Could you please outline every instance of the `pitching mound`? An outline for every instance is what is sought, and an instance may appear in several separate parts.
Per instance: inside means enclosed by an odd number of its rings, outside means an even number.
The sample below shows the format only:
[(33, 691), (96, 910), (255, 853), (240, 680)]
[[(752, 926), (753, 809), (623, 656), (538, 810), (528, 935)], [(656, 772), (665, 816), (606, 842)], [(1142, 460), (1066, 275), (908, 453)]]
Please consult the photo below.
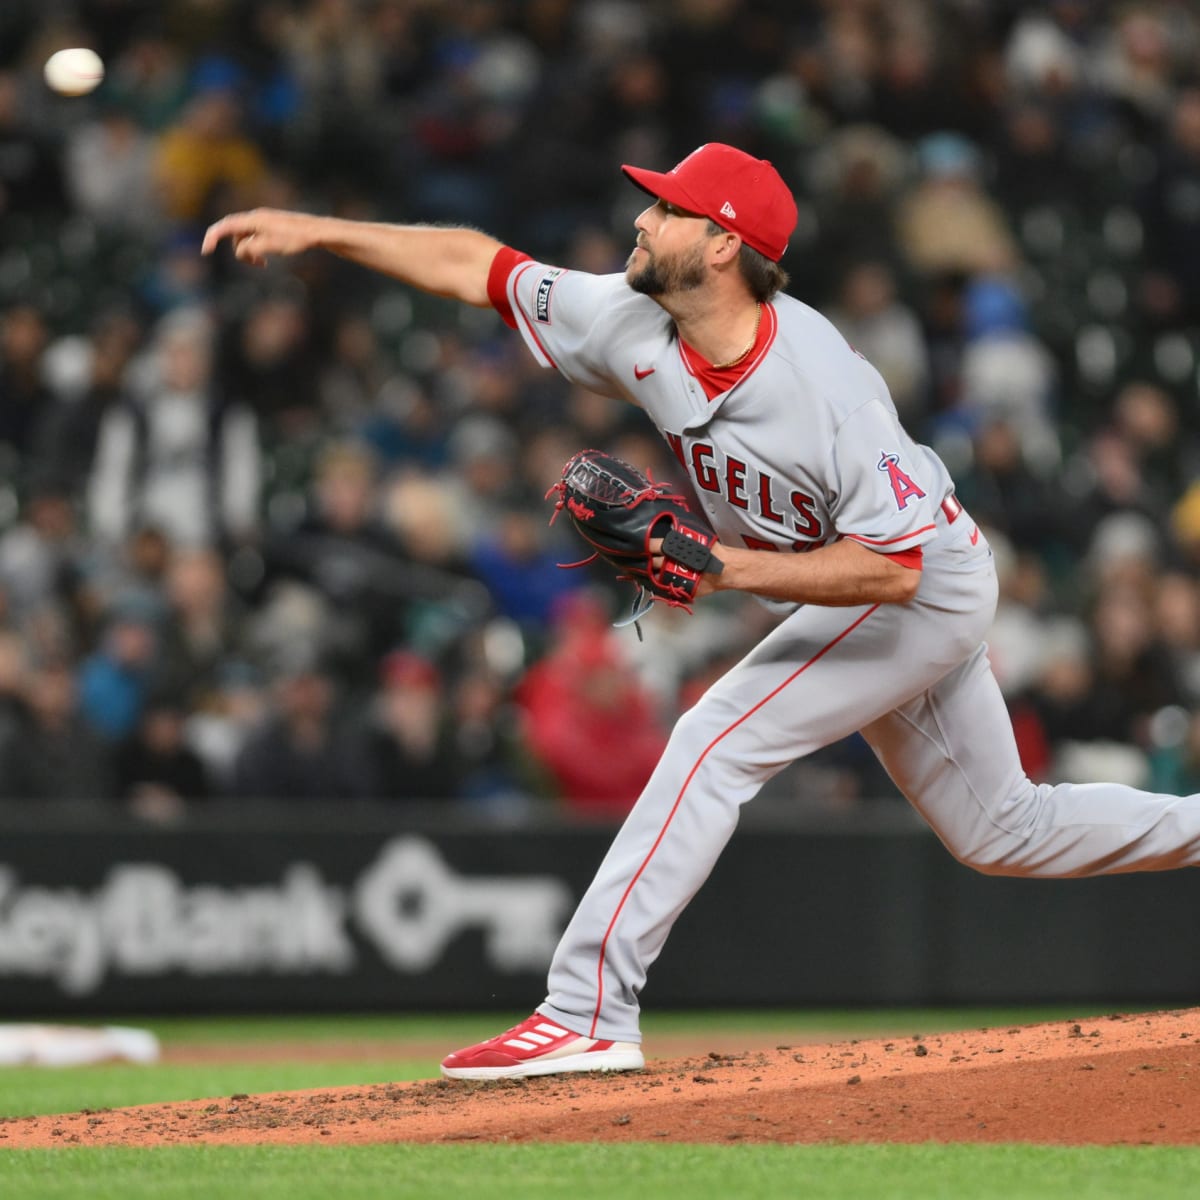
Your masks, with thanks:
[(584, 1075), (484, 1084), (429, 1082), (252, 1096), (0, 1121), (0, 1142), (7, 1147), (99, 1144), (509, 1141), (843, 1142), (1004, 1141), (1067, 1144), (1164, 1143), (1200, 1145), (1200, 1011), (1192, 1010), (900, 1039), (858, 1040), (827, 1045), (783, 1045), (737, 1053), (718, 1049), (697, 1057), (651, 1061), (642, 1074)]

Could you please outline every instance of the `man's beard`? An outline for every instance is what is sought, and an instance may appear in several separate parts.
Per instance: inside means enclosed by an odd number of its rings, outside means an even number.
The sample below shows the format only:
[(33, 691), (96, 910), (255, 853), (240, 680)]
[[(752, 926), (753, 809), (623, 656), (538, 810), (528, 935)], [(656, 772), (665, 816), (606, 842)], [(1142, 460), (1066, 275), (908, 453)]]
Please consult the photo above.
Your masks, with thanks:
[(703, 249), (696, 245), (691, 251), (671, 259), (662, 259), (647, 251), (647, 262), (636, 274), (633, 267), (634, 255), (630, 256), (626, 266), (626, 281), (633, 291), (653, 297), (696, 289), (703, 284), (705, 277)]

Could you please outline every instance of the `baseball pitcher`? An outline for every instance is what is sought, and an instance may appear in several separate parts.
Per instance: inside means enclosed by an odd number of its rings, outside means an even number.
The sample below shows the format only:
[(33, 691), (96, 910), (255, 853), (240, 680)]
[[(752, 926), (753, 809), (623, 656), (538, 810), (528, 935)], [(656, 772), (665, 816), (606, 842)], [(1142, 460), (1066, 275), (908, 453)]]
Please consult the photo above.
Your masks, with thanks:
[[(957, 859), (985, 873), (1051, 878), (1191, 866), (1200, 861), (1200, 798), (1150, 794), (1114, 784), (1037, 786), (1026, 777), (983, 643), (997, 600), (997, 576), (986, 538), (955, 498), (953, 483), (939, 458), (904, 432), (883, 379), (818, 312), (782, 292), (787, 277), (779, 266), (797, 218), (794, 197), (771, 164), (715, 142), (700, 147), (666, 174), (626, 165), (624, 172), (650, 199), (635, 223), (637, 243), (622, 274), (596, 276), (542, 264), (476, 230), (364, 223), (267, 209), (228, 215), (206, 231), (205, 254), (228, 238), (237, 258), (251, 264), (320, 247), (431, 293), (498, 310), (536, 359), (579, 385), (641, 406), (690, 475), (711, 535), (649, 521), (637, 534), (650, 596), (688, 604), (722, 588), (750, 592), (784, 614), (781, 622), (678, 721), (662, 758), (565, 931), (550, 968), (548, 997), (528, 1020), (494, 1038), (448, 1055), (441, 1069), (450, 1078), (480, 1079), (642, 1067), (638, 994), (675, 921), (712, 869), (747, 802), (787, 763), (860, 730), (897, 785)], [(609, 557), (607, 541), (588, 535), (585, 522), (637, 492), (608, 464), (571, 460), (560, 490), (586, 537)]]

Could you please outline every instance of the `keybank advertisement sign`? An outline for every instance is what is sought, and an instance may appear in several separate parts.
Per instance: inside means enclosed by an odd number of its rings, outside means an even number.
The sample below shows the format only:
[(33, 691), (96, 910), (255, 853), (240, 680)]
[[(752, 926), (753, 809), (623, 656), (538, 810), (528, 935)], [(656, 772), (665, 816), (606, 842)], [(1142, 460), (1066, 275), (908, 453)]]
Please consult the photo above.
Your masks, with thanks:
[(454, 871), (435, 840), (402, 835), (382, 843), (374, 857), (347, 882), (332, 882), (329, 869), (313, 857), (292, 859), (268, 882), (194, 882), (203, 869), (200, 862), (110, 860), (97, 886), (85, 887), (30, 881), (13, 861), (0, 861), (0, 991), (21, 980), (49, 984), (63, 997), (91, 998), (119, 980), (148, 982), (166, 976), (187, 980), (312, 977), (346, 980), (362, 974), (416, 976), (437, 971), (451, 948), (473, 933), (469, 950), (478, 977), (543, 973), (575, 902), (572, 890), (564, 880), (549, 874), (479, 874)]

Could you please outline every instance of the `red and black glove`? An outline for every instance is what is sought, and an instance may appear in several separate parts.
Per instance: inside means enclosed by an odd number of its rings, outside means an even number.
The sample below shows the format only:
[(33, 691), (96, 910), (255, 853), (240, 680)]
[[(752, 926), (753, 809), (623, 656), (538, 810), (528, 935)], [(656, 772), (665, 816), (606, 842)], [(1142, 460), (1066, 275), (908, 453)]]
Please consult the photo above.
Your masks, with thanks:
[[(656, 599), (689, 611), (703, 573), (722, 571), (723, 565), (710, 549), (717, 540), (714, 532), (690, 510), (683, 496), (673, 493), (669, 484), (655, 482), (631, 465), (600, 450), (582, 450), (565, 463), (561, 479), (547, 495), (556, 497), (555, 517), (564, 509), (580, 534), (595, 552), (584, 563), (600, 557), (619, 571), (618, 578), (632, 580), (640, 589), (633, 617), (642, 615)], [(661, 565), (656, 569), (650, 542), (662, 538)]]

